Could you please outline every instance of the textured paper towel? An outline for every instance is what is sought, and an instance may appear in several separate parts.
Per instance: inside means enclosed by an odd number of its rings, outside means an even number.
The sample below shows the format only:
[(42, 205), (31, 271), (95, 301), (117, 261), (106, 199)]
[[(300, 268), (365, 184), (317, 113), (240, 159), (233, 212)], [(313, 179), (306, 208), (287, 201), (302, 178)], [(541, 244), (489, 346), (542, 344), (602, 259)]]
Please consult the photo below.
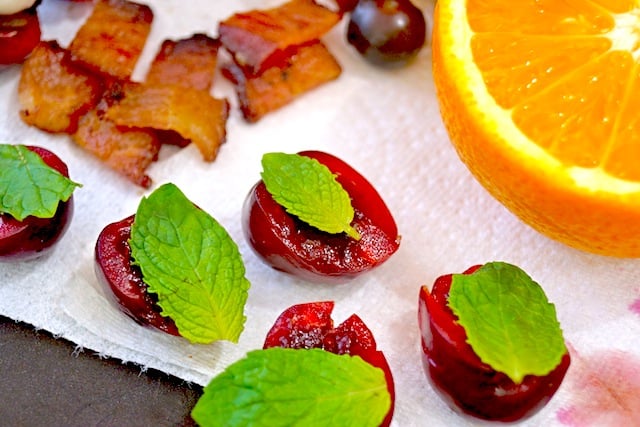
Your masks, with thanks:
[[(98, 232), (107, 224), (132, 214), (145, 192), (109, 170), (62, 135), (50, 135), (24, 125), (18, 117), (17, 86), (20, 70), (18, 66), (0, 69), (0, 142), (42, 145), (55, 151), (68, 163), (72, 178), (85, 186), (75, 191), (75, 214), (68, 233), (49, 257), (23, 264), (0, 264), (0, 314), (33, 324), (76, 343), (81, 348), (164, 371), (202, 385), (230, 363), (262, 345), (265, 333), (281, 311), (295, 303), (332, 299), (336, 302), (334, 319), (338, 322), (357, 312), (374, 333), (391, 366), (398, 394), (394, 426), (471, 425), (476, 423), (453, 413), (435, 394), (422, 370), (417, 322), (417, 297), (420, 285), (429, 285), (442, 273), (459, 272), (475, 264), (499, 259), (519, 265), (543, 286), (556, 306), (574, 361), (565, 382), (551, 404), (523, 425), (605, 425), (623, 420), (632, 424), (640, 403), (612, 395), (610, 390), (631, 390), (629, 397), (640, 394), (640, 261), (609, 259), (578, 252), (549, 240), (522, 224), (479, 187), (458, 159), (441, 124), (430, 71), (430, 49), (424, 49), (415, 63), (403, 69), (382, 70), (365, 63), (344, 41), (344, 22), (323, 39), (344, 68), (342, 76), (253, 125), (243, 122), (231, 87), (219, 76), (212, 93), (230, 98), (233, 108), (228, 125), (228, 139), (214, 163), (204, 163), (195, 147), (163, 149), (160, 160), (148, 170), (156, 185), (173, 181), (194, 201), (222, 223), (240, 247), (252, 285), (246, 309), (247, 326), (238, 344), (191, 345), (184, 340), (138, 326), (112, 305), (110, 298), (97, 282), (93, 270), (93, 249)], [(347, 284), (336, 286), (312, 285), (269, 269), (253, 255), (241, 233), (240, 211), (246, 193), (259, 176), (261, 155), (270, 151), (294, 152), (305, 149), (322, 149), (346, 160), (374, 184), (393, 212), (403, 237), (399, 251), (382, 267)], [(163, 39), (185, 37), (199, 31), (215, 36), (218, 21), (237, 11), (278, 5), (279, 1), (252, 0), (225, 2), (166, 0), (148, 2), (155, 14), (153, 29), (133, 78), (140, 80)], [(90, 4), (45, 0), (40, 9), (44, 39), (56, 39), (65, 47), (90, 11)], [(603, 384), (583, 386), (596, 367)], [(599, 401), (598, 414), (611, 410), (609, 421), (594, 415), (584, 419)], [(623, 360), (634, 375), (615, 375)], [(431, 16), (432, 2), (416, 2)], [(607, 373), (623, 382), (608, 387)]]

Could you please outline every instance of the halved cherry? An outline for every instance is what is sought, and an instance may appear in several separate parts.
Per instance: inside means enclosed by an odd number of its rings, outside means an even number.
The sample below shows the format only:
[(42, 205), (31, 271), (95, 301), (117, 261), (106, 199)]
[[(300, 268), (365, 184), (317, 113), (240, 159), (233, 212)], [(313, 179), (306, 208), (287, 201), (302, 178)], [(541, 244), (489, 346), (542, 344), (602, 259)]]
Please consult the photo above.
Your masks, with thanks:
[(35, 5), (30, 8), (10, 15), (0, 15), (0, 65), (6, 65), (20, 63), (26, 58), (40, 41), (41, 33), (40, 24)]
[[(568, 351), (563, 357), (560, 364), (546, 376), (527, 375), (521, 384), (516, 384), (505, 374), (497, 371), (481, 361), (467, 341), (467, 336), (463, 327), (457, 322), (457, 318), (448, 305), (448, 298), (453, 276), (448, 274), (436, 279), (430, 293), (425, 285), (420, 289), (418, 317), (421, 333), (422, 355), (423, 366), (434, 387), (452, 408), (466, 414), (479, 418), (494, 421), (513, 422), (529, 417), (545, 406), (558, 389), (570, 364), (570, 357)], [(481, 266), (473, 266), (462, 274), (471, 274)]]
[(393, 377), (388, 363), (383, 353), (378, 350), (373, 334), (361, 319), (355, 313), (335, 328), (331, 315), (334, 305), (334, 301), (322, 301), (294, 305), (283, 311), (267, 334), (263, 348), (278, 347), (301, 349), (319, 348), (337, 354), (348, 354), (354, 356), (360, 356), (364, 361), (383, 370), (387, 384), (387, 388), (391, 397), (391, 406), (381, 426), (389, 426), (394, 413), (395, 391)]
[(172, 319), (161, 315), (161, 310), (152, 294), (147, 291), (147, 287), (142, 278), (142, 274), (139, 268), (132, 264), (131, 251), (129, 244), (131, 233), (131, 226), (136, 215), (132, 215), (122, 220), (108, 225), (99, 234), (95, 248), (95, 272), (100, 282), (111, 290), (116, 301), (122, 311), (137, 322), (143, 325), (154, 327), (171, 335), (180, 336), (177, 327)]
[[(73, 195), (65, 202), (60, 202), (54, 216), (50, 218), (41, 218), (30, 216), (20, 221), (5, 213), (0, 213), (0, 260), (7, 261), (23, 261), (37, 258), (49, 252), (66, 232), (73, 214), (74, 206)], [(56, 154), (42, 147), (26, 146), (29, 150), (39, 155), (46, 164), (66, 177), (69, 177), (68, 167)]]
[(261, 180), (250, 191), (245, 201), (242, 217), (244, 233), (252, 248), (263, 260), (274, 268), (311, 281), (324, 282), (337, 281), (351, 278), (384, 262), (398, 249), (400, 241), (396, 224), (387, 206), (373, 186), (361, 175), (345, 162), (332, 155), (317, 151), (306, 151), (298, 154), (316, 159), (330, 170), (350, 196), (355, 215), (352, 225), (357, 229), (361, 236), (361, 240), (356, 240), (344, 234), (331, 234), (310, 226), (289, 213), (275, 201)]

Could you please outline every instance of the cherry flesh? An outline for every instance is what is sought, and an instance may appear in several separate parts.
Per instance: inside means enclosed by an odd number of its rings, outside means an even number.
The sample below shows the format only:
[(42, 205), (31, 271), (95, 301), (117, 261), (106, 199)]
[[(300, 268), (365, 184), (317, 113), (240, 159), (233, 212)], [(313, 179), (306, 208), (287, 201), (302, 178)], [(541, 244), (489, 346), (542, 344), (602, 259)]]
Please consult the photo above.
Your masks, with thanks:
[(37, 3), (35, 5), (25, 10), (9, 15), (0, 15), (0, 65), (6, 65), (22, 63), (40, 41), (41, 33), (40, 24), (36, 9)]
[[(437, 278), (430, 293), (425, 285), (420, 289), (418, 317), (421, 335), (423, 368), (438, 392), (453, 409), (474, 417), (492, 421), (512, 422), (521, 420), (531, 416), (544, 407), (558, 389), (570, 364), (570, 357), (568, 351), (563, 357), (559, 365), (546, 376), (527, 375), (521, 384), (516, 384), (505, 374), (495, 371), (488, 365), (482, 362), (468, 343), (465, 331), (447, 304), (452, 275), (448, 274)], [(469, 275), (481, 266), (474, 266), (463, 273)]]
[[(0, 261), (24, 261), (38, 258), (48, 253), (67, 231), (74, 209), (73, 195), (65, 202), (60, 202), (54, 216), (50, 218), (41, 218), (29, 216), (20, 221), (6, 213), (0, 213)], [(27, 146), (29, 150), (39, 155), (46, 164), (66, 177), (70, 177), (67, 166), (55, 153), (41, 147)]]
[(347, 41), (361, 54), (369, 61), (376, 64), (402, 64), (415, 57), (425, 43), (426, 39), (426, 21), (422, 11), (409, 0), (359, 0), (350, 15), (347, 30)]
[(179, 336), (178, 330), (172, 319), (161, 315), (161, 309), (157, 304), (152, 293), (147, 292), (147, 286), (144, 282), (139, 268), (132, 264), (131, 251), (129, 244), (131, 233), (131, 226), (136, 215), (132, 215), (120, 221), (107, 225), (99, 235), (95, 248), (95, 270), (98, 280), (110, 289), (118, 305), (123, 312), (140, 324), (153, 327), (172, 335)]
[(278, 318), (267, 334), (263, 348), (280, 347), (298, 349), (320, 348), (335, 354), (346, 354), (359, 356), (368, 363), (383, 370), (387, 384), (387, 388), (391, 398), (391, 406), (381, 425), (385, 427), (390, 425), (395, 405), (395, 390), (393, 378), (389, 365), (383, 353), (378, 350), (372, 332), (358, 316), (353, 314), (335, 328), (331, 316), (334, 305), (334, 301), (322, 301), (294, 305), (285, 310)]
[(318, 230), (286, 212), (284, 208), (276, 202), (267, 190), (264, 183), (260, 181), (251, 189), (245, 201), (242, 216), (244, 234), (256, 254), (274, 268), (314, 282), (334, 282), (351, 278), (384, 262), (398, 249), (400, 241), (396, 224), (388, 208), (378, 193), (368, 181), (343, 161), (329, 154), (317, 151), (306, 151), (299, 154), (315, 159), (326, 166), (337, 176), (337, 180), (351, 197), (355, 215), (352, 225), (357, 229), (361, 236), (361, 240), (356, 240), (344, 234), (331, 234)]

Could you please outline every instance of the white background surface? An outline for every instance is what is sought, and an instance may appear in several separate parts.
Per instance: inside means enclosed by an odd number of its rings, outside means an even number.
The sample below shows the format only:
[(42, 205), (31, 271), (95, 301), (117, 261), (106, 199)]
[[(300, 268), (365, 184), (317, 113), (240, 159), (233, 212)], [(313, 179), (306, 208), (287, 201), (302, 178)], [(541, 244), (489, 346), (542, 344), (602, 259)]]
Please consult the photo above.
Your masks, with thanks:
[[(264, 336), (280, 312), (294, 303), (334, 299), (336, 324), (356, 312), (373, 331), (393, 370), (397, 392), (394, 426), (471, 425), (475, 423), (454, 413), (436, 396), (422, 370), (417, 322), (417, 298), (420, 285), (431, 285), (438, 275), (461, 271), (474, 264), (500, 260), (519, 265), (541, 284), (557, 307), (560, 320), (575, 357), (566, 382), (575, 374), (581, 358), (607, 348), (640, 354), (640, 318), (629, 309), (640, 296), (640, 261), (602, 258), (567, 248), (534, 232), (487, 195), (458, 160), (441, 123), (431, 75), (430, 51), (427, 45), (416, 61), (404, 69), (382, 70), (365, 63), (344, 41), (344, 21), (323, 39), (344, 68), (340, 78), (308, 94), (256, 124), (248, 124), (241, 118), (231, 86), (218, 75), (212, 94), (229, 98), (233, 109), (227, 127), (228, 137), (215, 162), (205, 164), (194, 145), (181, 150), (164, 147), (159, 161), (148, 170), (155, 186), (173, 181), (192, 200), (220, 221), (239, 245), (252, 285), (246, 310), (246, 328), (238, 344), (218, 343), (203, 347), (137, 325), (112, 305), (105, 290), (98, 284), (93, 271), (93, 246), (103, 226), (133, 214), (144, 191), (117, 175), (81, 149), (66, 136), (45, 134), (20, 122), (17, 93), (20, 66), (0, 68), (0, 143), (41, 145), (54, 151), (67, 162), (72, 179), (84, 185), (75, 192), (75, 214), (68, 233), (48, 258), (20, 264), (0, 264), (0, 314), (35, 325), (76, 343), (82, 349), (156, 368), (201, 385), (245, 353), (262, 346)], [(271, 151), (295, 152), (306, 149), (322, 149), (346, 160), (374, 184), (393, 212), (403, 239), (399, 250), (385, 265), (343, 286), (309, 284), (270, 269), (254, 256), (241, 233), (240, 211), (245, 195), (259, 177), (261, 154)], [(145, 2), (154, 10), (153, 29), (133, 78), (140, 81), (163, 39), (187, 37), (196, 32), (217, 35), (217, 22), (237, 11), (275, 6), (281, 1), (249, 0), (239, 1), (165, 0)], [(40, 10), (44, 39), (56, 39), (65, 47), (90, 11), (90, 5), (59, 0), (45, 0)], [(559, 425), (557, 411), (571, 400), (571, 392), (565, 383), (551, 403), (523, 425)], [(417, 2), (430, 17), (433, 4), (425, 0)]]

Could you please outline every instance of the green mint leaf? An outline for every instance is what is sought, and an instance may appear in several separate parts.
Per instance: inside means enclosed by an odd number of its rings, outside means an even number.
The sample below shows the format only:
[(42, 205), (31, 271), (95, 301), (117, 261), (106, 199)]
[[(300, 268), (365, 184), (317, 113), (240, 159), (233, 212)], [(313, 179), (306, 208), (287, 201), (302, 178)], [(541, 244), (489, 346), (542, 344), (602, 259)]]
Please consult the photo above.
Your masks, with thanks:
[(336, 180), (334, 174), (324, 165), (312, 158), (296, 154), (274, 153), (266, 153), (262, 159), (263, 171), (261, 175), (267, 189), (277, 203), (284, 207), (288, 213), (296, 216), (302, 221), (323, 231), (335, 234), (344, 232), (355, 239), (360, 239), (359, 233), (350, 225), (354, 217), (354, 210), (351, 204), (350, 196)]
[(141, 201), (131, 228), (130, 244), (134, 261), (140, 268), (149, 292), (156, 293), (163, 314), (172, 318), (182, 336), (194, 343), (208, 343), (218, 340), (237, 342), (245, 324), (244, 308), (250, 284), (245, 277), (245, 267), (236, 244), (221, 225), (211, 216), (197, 207), (173, 184), (164, 184)]
[(46, 164), (38, 155), (22, 145), (16, 145), (0, 144), (0, 213), (7, 213), (19, 221), (23, 220), (28, 216), (33, 216), (41, 218), (50, 218), (54, 216), (60, 202), (66, 202), (71, 196), (73, 192), (80, 184), (74, 182)]
[(319, 349), (290, 349), (274, 347), (268, 349), (249, 352), (246, 357), (232, 364), (205, 387), (204, 392), (192, 411), (192, 417), (201, 427), (218, 426), (253, 426), (257, 427), (292, 426), (341, 426), (378, 427), (392, 404), (383, 371), (367, 363), (357, 356), (338, 355)]
[(557, 367), (566, 351), (566, 347), (554, 305), (549, 302), (542, 288), (521, 269), (513, 265), (500, 262), (487, 263), (471, 275), (457, 274), (453, 276), (448, 302), (450, 307), (465, 330), (468, 338), (468, 342), (482, 361), (494, 369), (507, 375), (516, 383), (521, 383), (526, 374), (544, 376)]

